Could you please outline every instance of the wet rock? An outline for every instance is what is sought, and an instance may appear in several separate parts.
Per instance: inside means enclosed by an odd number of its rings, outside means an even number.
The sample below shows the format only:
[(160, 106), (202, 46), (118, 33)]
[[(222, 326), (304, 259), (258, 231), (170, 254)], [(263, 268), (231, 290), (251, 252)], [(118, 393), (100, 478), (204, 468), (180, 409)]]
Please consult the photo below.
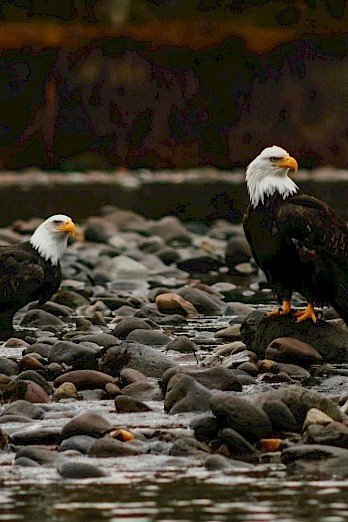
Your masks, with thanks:
[(171, 367), (178, 365), (171, 359), (156, 349), (142, 344), (130, 342), (124, 342), (120, 345), (109, 349), (102, 355), (99, 367), (100, 371), (107, 371), (110, 375), (117, 376), (123, 367), (128, 366), (133, 368), (143, 373), (148, 377), (161, 378), (164, 372)]
[(57, 467), (57, 471), (61, 476), (65, 478), (76, 479), (81, 479), (96, 478), (103, 477), (107, 475), (102, 469), (92, 464), (81, 462), (68, 461), (64, 462), (58, 463)]
[(301, 428), (298, 424), (293, 414), (286, 404), (280, 400), (269, 400), (263, 404), (262, 408), (266, 413), (271, 421), (272, 425), (272, 429), (275, 434), (283, 432), (299, 432)]
[(73, 450), (78, 451), (83, 454), (87, 454), (91, 447), (96, 442), (96, 438), (86, 435), (76, 435), (71, 437), (64, 439), (59, 446), (58, 450), (61, 451)]
[(61, 317), (65, 318), (70, 319), (73, 312), (73, 309), (69, 307), (53, 301), (45, 301), (47, 302), (42, 305), (40, 305), (40, 309), (45, 311), (57, 317)]
[(6, 357), (0, 356), (0, 374), (3, 374), (9, 376), (13, 375), (17, 375), (19, 371), (19, 366), (17, 362), (10, 359)]
[(231, 325), (226, 328), (220, 330), (215, 333), (215, 337), (219, 339), (221, 338), (224, 339), (232, 340), (236, 341), (241, 339), (240, 328), (240, 326), (236, 324), (237, 325)]
[(127, 335), (126, 340), (129, 341), (138, 342), (145, 345), (154, 346), (165, 346), (171, 341), (171, 337), (168, 336), (162, 333), (157, 331), (140, 329), (135, 329)]
[(126, 386), (130, 384), (145, 381), (147, 381), (147, 377), (141, 372), (132, 368), (128, 368), (126, 367), (121, 370), (120, 374), (120, 378), (123, 386)]
[(34, 461), (40, 465), (45, 465), (55, 463), (57, 456), (57, 452), (49, 449), (43, 448), (35, 446), (27, 446), (18, 450), (15, 457), (16, 461), (20, 458), (26, 458), (30, 459)]
[(29, 458), (25, 457), (21, 457), (17, 459), (15, 459), (14, 464), (15, 466), (32, 467), (41, 467), (41, 465), (33, 460)]
[(225, 254), (225, 261), (227, 266), (232, 270), (236, 265), (240, 263), (249, 262), (252, 256), (251, 250), (249, 245), (246, 239), (243, 235), (237, 235), (230, 238), (226, 245)]
[(66, 382), (62, 384), (53, 392), (52, 399), (54, 400), (69, 399), (73, 399), (78, 400), (79, 396), (76, 388), (74, 384), (70, 382)]
[(6, 402), (13, 402), (21, 399), (33, 403), (49, 403), (49, 398), (47, 394), (43, 388), (33, 381), (18, 379), (17, 380), (10, 382), (6, 387), (3, 392), (3, 400)]
[(41, 357), (47, 358), (52, 345), (40, 342), (37, 342), (31, 345), (30, 345), (23, 351), (23, 355), (26, 355), (34, 353), (41, 355)]
[(91, 342), (96, 344), (99, 346), (106, 348), (117, 345), (118, 342), (113, 335), (105, 333), (96, 333), (92, 334), (88, 334), (75, 336), (72, 341), (76, 343), (85, 342)]
[(155, 302), (157, 306), (159, 311), (166, 314), (181, 314), (185, 316), (190, 318), (195, 317), (199, 315), (197, 310), (192, 303), (185, 299), (181, 296), (173, 292), (160, 293), (155, 299)]
[(309, 426), (314, 424), (317, 425), (324, 425), (324, 426), (334, 421), (333, 420), (333, 419), (321, 411), (315, 408), (312, 408), (308, 410), (308, 411), (302, 427), (303, 431), (305, 431)]
[(112, 335), (120, 339), (126, 339), (130, 332), (136, 329), (145, 329), (150, 330), (151, 328), (149, 324), (144, 320), (140, 318), (126, 317), (121, 320), (112, 331)]
[(128, 385), (122, 389), (122, 393), (127, 396), (132, 397), (141, 401), (159, 401), (163, 399), (162, 392), (158, 384), (154, 382), (143, 381), (141, 382), (135, 382)]
[(88, 453), (89, 456), (103, 458), (114, 457), (118, 457), (135, 456), (140, 454), (141, 452), (139, 448), (128, 443), (122, 442), (107, 435), (96, 440), (89, 450)]
[(211, 391), (189, 375), (178, 373), (169, 380), (164, 400), (164, 410), (168, 413), (173, 414), (188, 411), (205, 411), (209, 410), (209, 401), (211, 397)]
[(215, 416), (210, 415), (208, 416), (201, 417), (198, 419), (196, 419), (191, 422), (190, 427), (194, 430), (194, 434), (197, 440), (204, 442), (209, 442), (217, 438), (218, 434), (221, 429), (221, 425)]
[(185, 335), (179, 335), (179, 336), (169, 342), (166, 347), (166, 350), (173, 350), (182, 353), (193, 353), (197, 351), (198, 347), (196, 343), (187, 336)]
[(129, 397), (122, 395), (118, 395), (115, 399), (115, 405), (117, 413), (136, 413), (152, 411), (152, 409), (142, 401), (133, 397)]
[(40, 371), (44, 370), (44, 366), (35, 356), (28, 354), (29, 355), (25, 355), (19, 360), (18, 367), (19, 371), (23, 372), (25, 370), (29, 370)]
[(276, 400), (276, 401), (281, 400), (291, 411), (296, 420), (297, 424), (302, 428), (305, 418), (309, 409), (314, 408), (319, 409), (335, 420), (340, 422), (343, 420), (344, 416), (337, 405), (331, 400), (323, 395), (311, 390), (306, 389), (299, 386), (292, 385), (286, 388), (282, 388), (265, 392), (258, 396), (257, 403), (259, 406), (263, 408), (265, 403)]
[(188, 286), (185, 286), (178, 290), (178, 294), (187, 301), (191, 303), (199, 313), (206, 314), (213, 314), (220, 315), (223, 311), (225, 307), (225, 303), (220, 299), (217, 298), (210, 295), (206, 292), (199, 289)]
[(290, 377), (295, 380), (304, 381), (309, 380), (311, 376), (308, 370), (300, 366), (294, 364), (278, 363), (265, 359), (266, 360), (259, 361), (257, 365), (260, 372), (269, 371), (276, 374), (281, 372), (285, 373)]
[(99, 414), (93, 411), (87, 411), (76, 416), (72, 419), (66, 423), (62, 429), (61, 434), (62, 439), (66, 439), (75, 435), (88, 435), (92, 437), (98, 438), (103, 436), (112, 430), (112, 425), (103, 417)]
[(71, 366), (76, 370), (79, 369), (97, 369), (97, 363), (98, 351), (94, 348), (87, 346), (83, 343), (76, 343), (69, 341), (59, 341), (53, 345), (49, 353), (48, 359), (50, 363), (54, 362), (61, 363)]
[(16, 378), (16, 379), (23, 380), (28, 380), (34, 382), (44, 389), (44, 390), (49, 396), (53, 391), (52, 387), (45, 379), (41, 374), (33, 370), (28, 370), (21, 372)]
[(11, 415), (9, 416), (16, 415), (21, 416), (32, 419), (42, 419), (45, 414), (45, 409), (39, 406), (32, 404), (27, 401), (23, 400), (17, 400), (11, 404), (4, 406), (1, 412), (1, 417)]
[(219, 447), (223, 445), (226, 447), (228, 452), (231, 457), (237, 457), (242, 460), (251, 461), (258, 461), (259, 456), (258, 452), (253, 445), (248, 442), (242, 435), (233, 429), (229, 428), (225, 428), (219, 432), (216, 441), (214, 441), (214, 446), (219, 452)]
[(191, 244), (191, 236), (182, 224), (179, 219), (173, 216), (167, 216), (158, 220), (149, 226), (149, 232), (150, 234), (159, 236), (164, 240), (166, 244), (170, 245), (174, 243), (178, 243), (182, 245), (187, 245)]
[(221, 455), (215, 454), (217, 455), (209, 455), (204, 463), (205, 467), (208, 471), (212, 471), (235, 470), (239, 472), (254, 470), (255, 466), (253, 464), (245, 462), (238, 460), (228, 458)]
[(103, 372), (95, 370), (74, 370), (76, 371), (71, 371), (57, 377), (54, 382), (54, 385), (56, 388), (67, 382), (73, 383), (77, 390), (92, 389), (104, 389), (106, 384), (110, 383), (114, 384), (116, 382), (115, 378)]
[(286, 316), (280, 317), (275, 320), (260, 317), (261, 314), (257, 314), (254, 312), (246, 317), (242, 324), (241, 329), (242, 339), (250, 350), (254, 351), (260, 358), (265, 358), (265, 351), (269, 344), (275, 339), (285, 337), (290, 337), (298, 340), (307, 343), (319, 352), (325, 362), (338, 363), (348, 362), (348, 331), (343, 327), (338, 324), (328, 322), (320, 320), (315, 324), (311, 321), (305, 321), (301, 323), (295, 323), (291, 316)]
[(176, 457), (191, 456), (195, 456), (204, 457), (208, 453), (210, 453), (210, 449), (208, 446), (192, 437), (181, 437), (174, 442), (168, 453), (168, 454)]
[(348, 427), (342, 423), (334, 422), (327, 422), (325, 425), (323, 424), (314, 423), (306, 426), (306, 434), (302, 440), (308, 444), (316, 444), (325, 445), (336, 446), (347, 449), (348, 445)]
[(272, 435), (272, 427), (271, 422), (268, 416), (262, 409), (246, 399), (234, 396), (222, 395), (222, 394), (217, 397), (213, 397), (210, 402), (210, 407), (213, 413), (217, 418), (221, 425), (227, 428), (232, 428), (249, 441), (256, 441), (262, 438), (266, 438)]
[(300, 366), (309, 366), (313, 364), (320, 364), (323, 360), (321, 355), (311, 346), (309, 344), (290, 337), (275, 338), (267, 347), (265, 353), (265, 358), (279, 362), (283, 362), (292, 364), (296, 364)]
[(43, 310), (39, 309), (29, 309), (24, 315), (20, 323), (20, 326), (31, 327), (29, 328), (37, 327), (42, 329), (42, 327), (50, 325), (54, 326), (63, 327), (67, 324), (59, 318), (52, 314)]
[(11, 439), (14, 444), (19, 445), (58, 445), (61, 440), (61, 429), (59, 428), (48, 426), (40, 426), (29, 429), (17, 431), (11, 434)]
[(84, 296), (77, 292), (72, 290), (62, 289), (55, 293), (55, 295), (51, 299), (52, 301), (68, 307), (74, 310), (81, 306), (89, 304), (89, 300)]
[(238, 377), (234, 371), (220, 366), (221, 367), (216, 367), (204, 369), (191, 369), (179, 367), (169, 369), (164, 374), (161, 381), (161, 387), (164, 392), (166, 391), (168, 383), (172, 376), (178, 373), (188, 374), (208, 389), (216, 389), (224, 391), (242, 391), (242, 386)]

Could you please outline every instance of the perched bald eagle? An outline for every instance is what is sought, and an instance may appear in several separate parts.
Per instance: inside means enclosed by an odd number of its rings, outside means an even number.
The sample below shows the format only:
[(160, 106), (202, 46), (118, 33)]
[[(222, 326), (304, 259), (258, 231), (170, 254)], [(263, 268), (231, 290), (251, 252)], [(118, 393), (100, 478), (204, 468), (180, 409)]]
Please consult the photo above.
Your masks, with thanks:
[(293, 291), (297, 291), (306, 298), (308, 304), (305, 310), (294, 313), (297, 323), (307, 319), (317, 322), (314, 305), (330, 304), (348, 325), (348, 227), (327, 204), (320, 200), (303, 193), (288, 175), (289, 170), (297, 171), (298, 167), (296, 160), (283, 149), (277, 146), (265, 148), (247, 167), (246, 180), (250, 201), (243, 220), (244, 230), (255, 260), (263, 271), (281, 306), (278, 311), (268, 312), (269, 316), (285, 315), (292, 312), (290, 302)]
[(53, 215), (40, 224), (28, 241), (18, 244), (0, 247), (0, 339), (4, 340), (12, 336), (13, 332), (12, 322), (14, 314), (27, 303), (38, 300), (40, 305), (44, 303), (58, 290), (61, 280), (61, 270), (59, 261), (66, 249), (69, 234), (75, 235), (75, 226), (70, 217), (63, 215)]

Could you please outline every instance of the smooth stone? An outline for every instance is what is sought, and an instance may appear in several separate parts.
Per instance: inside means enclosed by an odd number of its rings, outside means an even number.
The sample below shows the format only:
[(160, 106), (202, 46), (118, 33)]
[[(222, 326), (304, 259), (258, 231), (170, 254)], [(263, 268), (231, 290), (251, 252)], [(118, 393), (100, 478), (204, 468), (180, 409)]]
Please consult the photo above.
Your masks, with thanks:
[(118, 457), (135, 456), (141, 453), (140, 449), (126, 442), (122, 442), (107, 435), (103, 437), (96, 440), (89, 450), (88, 453), (89, 456), (103, 458), (114, 457)]
[(193, 369), (180, 367), (170, 368), (164, 373), (160, 384), (163, 391), (165, 392), (169, 381), (173, 375), (178, 373), (190, 375), (193, 378), (208, 389), (216, 389), (224, 391), (241, 391), (242, 387), (237, 374), (232, 370), (221, 367), (215, 367), (203, 369)]
[(127, 386), (128, 385), (137, 382), (147, 381), (148, 378), (141, 372), (132, 368), (126, 367), (124, 367), (120, 372), (120, 377), (123, 387)]
[(3, 392), (3, 400), (6, 402), (13, 402), (21, 399), (31, 403), (49, 403), (49, 397), (45, 390), (39, 385), (35, 382), (27, 380), (17, 379), (10, 382), (6, 387)]
[(68, 462), (58, 463), (57, 467), (57, 471), (61, 476), (65, 478), (76, 479), (83, 479), (104, 477), (107, 476), (106, 472), (94, 465), (88, 463), (78, 462)]
[(272, 424), (267, 414), (258, 406), (246, 399), (239, 397), (220, 394), (218, 397), (213, 397), (210, 402), (210, 407), (213, 413), (217, 418), (221, 425), (227, 428), (232, 428), (249, 441), (255, 441), (272, 436)]
[(254, 461), (258, 461), (259, 454), (255, 447), (251, 444), (238, 432), (231, 428), (225, 428), (219, 432), (217, 439), (214, 442), (214, 447), (218, 448), (223, 445), (227, 448), (229, 455), (240, 458), (241, 460)]
[(178, 413), (196, 411), (205, 411), (209, 410), (209, 402), (212, 395), (211, 391), (189, 375), (181, 373), (177, 373), (169, 380), (166, 391), (164, 401), (164, 411), (171, 414)]
[(332, 400), (317, 392), (294, 385), (292, 385), (285, 388), (280, 388), (276, 390), (270, 390), (259, 395), (257, 399), (257, 403), (260, 407), (264, 407), (265, 402), (281, 400), (291, 411), (296, 420), (296, 421), (301, 430), (309, 408), (316, 408), (322, 411), (334, 420), (341, 422), (344, 416), (337, 405)]
[(234, 325), (231, 325), (225, 328), (220, 330), (215, 333), (215, 337), (218, 339), (223, 338), (221, 339), (236, 340), (241, 340), (240, 327), (239, 323)]
[(96, 438), (86, 435), (75, 435), (63, 440), (59, 446), (58, 451), (74, 450), (78, 451), (83, 454), (87, 454), (90, 449), (95, 442)]
[(41, 465), (37, 462), (29, 458), (25, 457), (21, 457), (17, 459), (15, 459), (14, 464), (15, 466), (30, 467), (41, 467)]
[(218, 454), (213, 455), (209, 455), (205, 461), (204, 465), (207, 470), (210, 471), (236, 470), (238, 472), (253, 470), (256, 469), (254, 465), (250, 463), (228, 458)]
[(79, 396), (76, 388), (74, 384), (70, 382), (66, 382), (62, 384), (53, 392), (52, 398), (53, 400), (72, 399), (78, 400)]
[(94, 348), (88, 347), (80, 343), (80, 344), (69, 341), (59, 341), (53, 345), (49, 353), (48, 359), (49, 363), (55, 362), (59, 363), (63, 363), (73, 367), (74, 370), (83, 369), (97, 369), (97, 361), (98, 353)]
[(194, 434), (197, 440), (204, 442), (209, 442), (217, 438), (218, 434), (221, 429), (221, 425), (215, 416), (210, 415), (210, 416), (201, 417), (193, 420), (190, 424), (190, 428), (194, 430)]
[(197, 351), (198, 347), (196, 343), (187, 336), (185, 335), (179, 335), (168, 343), (166, 347), (166, 350), (173, 350), (182, 353), (193, 353)]
[(152, 411), (152, 409), (142, 401), (133, 397), (129, 397), (122, 395), (118, 395), (115, 399), (115, 405), (117, 413), (136, 413)]
[(167, 369), (178, 365), (173, 360), (159, 351), (159, 350), (143, 344), (130, 342), (124, 342), (120, 346), (109, 348), (102, 356), (99, 365), (99, 371), (107, 371), (110, 375), (117, 376), (122, 368), (126, 366), (131, 367), (143, 373), (148, 377), (160, 378)]
[(15, 380), (28, 380), (34, 382), (44, 389), (47, 394), (47, 395), (51, 395), (53, 391), (52, 387), (41, 374), (33, 370), (27, 370), (23, 371), (17, 376)]
[(45, 408), (30, 403), (24, 400), (17, 400), (8, 405), (4, 406), (1, 412), (1, 417), (5, 416), (9, 416), (16, 415), (22, 417), (24, 417), (35, 420), (36, 419), (42, 419), (45, 415)]
[(300, 459), (311, 460), (319, 461), (320, 459), (335, 458), (335, 457), (348, 459), (348, 449), (340, 448), (339, 447), (321, 444), (297, 444), (287, 448), (282, 451), (281, 455), (281, 459), (284, 464), (288, 465), (293, 462)]
[(321, 424), (311, 424), (306, 428), (306, 432), (303, 441), (310, 444), (322, 444), (341, 447), (347, 449), (348, 443), (348, 427), (341, 423), (335, 422), (331, 422), (325, 425)]
[(45, 304), (40, 305), (40, 309), (51, 314), (55, 316), (62, 317), (64, 317), (70, 319), (73, 312), (73, 309), (65, 305), (60, 304), (50, 300), (43, 303)]
[(126, 340), (127, 341), (139, 342), (139, 343), (151, 346), (165, 346), (171, 341), (171, 337), (168, 336), (160, 332), (155, 331), (151, 330), (141, 329), (135, 329), (127, 335)]
[(318, 425), (322, 425), (324, 426), (333, 422), (333, 419), (329, 416), (320, 410), (316, 408), (312, 408), (307, 411), (307, 413), (302, 428), (304, 432), (310, 425), (314, 424)]
[(225, 308), (225, 304), (222, 300), (215, 297), (202, 290), (188, 286), (180, 288), (176, 293), (192, 304), (199, 313), (206, 314), (213, 314), (220, 315)]
[(297, 364), (300, 366), (309, 366), (313, 364), (321, 364), (323, 359), (322, 357), (317, 350), (316, 350), (309, 344), (294, 338), (288, 337), (281, 337), (273, 340), (266, 349), (265, 353), (265, 357), (275, 361), (293, 364)]
[(75, 370), (67, 372), (64, 374), (57, 377), (54, 381), (54, 385), (56, 388), (60, 386), (65, 382), (69, 382), (75, 385), (77, 390), (92, 389), (104, 389), (106, 384), (110, 383), (115, 384), (117, 379), (105, 373), (95, 370), (91, 370), (87, 369), (85, 370)]
[(158, 384), (159, 383), (148, 381), (141, 381), (132, 383), (122, 388), (122, 392), (125, 396), (132, 397), (141, 401), (159, 401), (163, 400), (163, 396), (162, 391)]
[(191, 236), (183, 225), (179, 219), (174, 216), (166, 216), (152, 223), (149, 228), (149, 233), (152, 235), (161, 237), (165, 242), (168, 246), (174, 243), (179, 243), (182, 245), (189, 245), (192, 241)]
[(23, 355), (29, 355), (33, 353), (36, 353), (47, 359), (48, 357), (49, 352), (52, 346), (51, 344), (46, 344), (41, 342), (37, 342), (31, 345), (30, 345), (23, 351)]
[(144, 319), (133, 317), (125, 317), (118, 323), (112, 331), (112, 335), (120, 339), (125, 339), (133, 330), (138, 329), (145, 329), (150, 330), (151, 326)]
[(169, 455), (177, 457), (196, 456), (200, 457), (205, 455), (210, 452), (210, 448), (205, 444), (199, 441), (192, 437), (186, 436), (188, 437), (182, 437), (174, 441), (168, 453)]
[(198, 312), (192, 303), (185, 299), (181, 296), (176, 293), (172, 292), (167, 292), (159, 294), (155, 299), (155, 302), (158, 308), (159, 312), (166, 314), (181, 314), (189, 318), (193, 318), (198, 316)]
[(98, 438), (103, 436), (107, 433), (111, 431), (113, 427), (106, 419), (95, 411), (89, 410), (78, 415), (74, 417), (64, 425), (62, 429), (61, 434), (62, 439), (66, 439), (71, 437), (75, 435), (88, 435), (92, 437)]
[(17, 362), (13, 360), (3, 356), (0, 356), (0, 374), (3, 374), (9, 376), (13, 375), (17, 375), (19, 371), (19, 366)]
[(59, 445), (61, 440), (61, 429), (59, 428), (48, 426), (40, 426), (29, 429), (31, 430), (26, 429), (25, 431), (18, 431), (11, 434), (11, 440), (14, 444), (19, 445)]
[(89, 304), (88, 299), (76, 291), (72, 290), (65, 289), (61, 289), (54, 294), (55, 295), (51, 297), (51, 301), (64, 305), (74, 310), (81, 306)]
[(54, 315), (50, 313), (40, 309), (30, 309), (25, 313), (20, 322), (20, 326), (25, 327), (31, 327), (29, 328), (36, 327), (41, 328), (41, 327), (50, 325), (55, 326), (61, 327), (66, 326), (66, 323), (62, 320)]
[(51, 464), (55, 462), (57, 457), (56, 451), (44, 448), (41, 448), (37, 446), (27, 446), (17, 450), (15, 458), (16, 460), (23, 457), (28, 458), (36, 462), (41, 465)]
[(20, 358), (18, 364), (18, 368), (20, 372), (27, 370), (32, 370), (37, 371), (44, 370), (44, 365), (35, 357), (29, 354), (26, 355), (24, 355), (21, 359)]
[(79, 335), (74, 337), (73, 340), (75, 343), (84, 342), (91, 342), (96, 344), (104, 348), (111, 348), (109, 347), (114, 346), (117, 344), (117, 340), (116, 340), (114, 335), (109, 334), (105, 333), (93, 333), (95, 334), (91, 334)]
[(290, 409), (285, 403), (280, 400), (274, 400), (272, 401), (268, 401), (263, 404), (262, 408), (266, 413), (270, 419), (272, 424), (272, 429), (275, 434), (283, 432), (294, 432), (298, 433), (300, 431), (300, 427), (297, 422), (293, 414)]

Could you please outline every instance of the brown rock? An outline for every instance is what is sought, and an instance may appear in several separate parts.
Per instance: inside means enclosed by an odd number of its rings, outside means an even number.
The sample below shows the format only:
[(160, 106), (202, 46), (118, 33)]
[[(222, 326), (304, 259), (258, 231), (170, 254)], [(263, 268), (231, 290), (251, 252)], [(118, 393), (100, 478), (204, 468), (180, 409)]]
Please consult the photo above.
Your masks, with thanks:
[(179, 314), (186, 315), (186, 317), (195, 317), (199, 315), (197, 309), (190, 302), (186, 300), (182, 297), (177, 294), (170, 292), (158, 295), (155, 300), (157, 306), (160, 312), (164, 313), (175, 314)]
[(281, 337), (273, 340), (268, 346), (265, 353), (266, 358), (279, 362), (298, 364), (301, 366), (308, 366), (312, 364), (317, 364), (322, 362), (322, 357), (318, 351), (310, 345), (297, 339), (290, 337)]
[(105, 373), (95, 370), (75, 370), (66, 373), (56, 378), (54, 382), (54, 386), (58, 387), (65, 382), (69, 382), (75, 385), (77, 390), (90, 389), (104, 389), (107, 383), (115, 383), (117, 382), (115, 378)]

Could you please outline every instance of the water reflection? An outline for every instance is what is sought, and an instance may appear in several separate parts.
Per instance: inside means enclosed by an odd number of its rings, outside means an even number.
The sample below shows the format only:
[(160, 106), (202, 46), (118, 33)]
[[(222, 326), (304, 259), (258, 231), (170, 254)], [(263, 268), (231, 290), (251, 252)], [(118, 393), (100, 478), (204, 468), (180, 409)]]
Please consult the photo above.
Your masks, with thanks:
[(206, 478), (186, 478), (156, 483), (145, 481), (138, 483), (99, 483), (89, 480), (82, 482), (55, 480), (43, 488), (29, 483), (2, 489), (0, 497), (0, 521), (18, 520), (25, 521), (37, 520), (57, 522), (116, 521), (158, 522), (163, 521), (194, 521), (213, 522), (218, 521), (255, 522), (270, 521), (295, 522), (305, 521), (314, 522), (342, 522), (348, 520), (348, 481), (316, 481), (306, 482), (283, 480), (276, 478), (258, 478), (250, 477), (241, 483), (236, 476), (234, 483), (214, 484), (214, 474), (207, 474)]

